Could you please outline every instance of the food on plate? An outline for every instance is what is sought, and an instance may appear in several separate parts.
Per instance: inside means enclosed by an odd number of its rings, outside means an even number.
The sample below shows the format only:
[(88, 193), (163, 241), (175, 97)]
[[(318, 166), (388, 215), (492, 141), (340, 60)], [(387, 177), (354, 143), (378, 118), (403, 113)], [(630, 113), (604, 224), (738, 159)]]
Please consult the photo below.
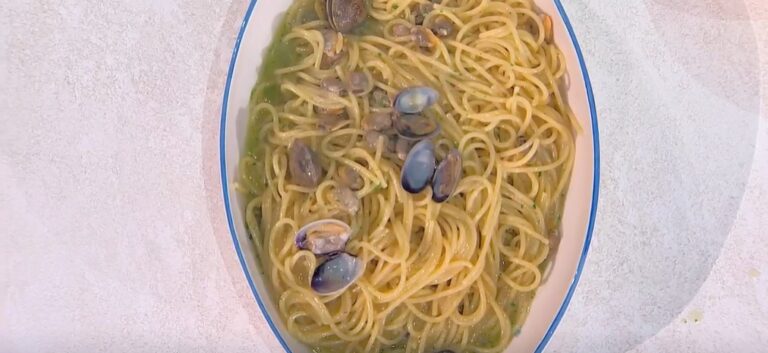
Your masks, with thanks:
[(574, 157), (574, 137), (578, 128), (563, 92), (565, 68), (563, 55), (553, 42), (553, 19), (537, 10), (531, 0), (297, 0), (285, 15), (265, 58), (251, 100), (246, 152), (240, 163), (239, 190), (247, 196), (246, 221), (265, 279), (288, 332), (317, 352), (501, 352), (507, 347), (524, 320), (555, 246)]

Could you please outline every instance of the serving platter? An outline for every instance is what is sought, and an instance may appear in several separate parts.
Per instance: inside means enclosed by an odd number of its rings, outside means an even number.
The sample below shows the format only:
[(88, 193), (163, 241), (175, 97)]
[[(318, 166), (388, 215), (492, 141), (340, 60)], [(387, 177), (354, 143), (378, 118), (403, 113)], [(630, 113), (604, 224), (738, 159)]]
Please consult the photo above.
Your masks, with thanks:
[[(579, 280), (589, 247), (596, 214), (599, 183), (599, 146), (596, 111), (588, 74), (578, 41), (560, 0), (536, 0), (539, 9), (553, 18), (554, 41), (564, 54), (568, 70), (565, 82), (567, 100), (581, 127), (575, 141), (576, 149), (575, 162), (562, 220), (562, 239), (543, 285), (538, 289), (527, 319), (505, 352), (542, 352), (562, 318)], [(245, 134), (248, 121), (248, 107), (252, 89), (258, 79), (258, 74), (265, 52), (273, 37), (282, 15), (290, 5), (290, 1), (263, 1), (251, 0), (235, 44), (229, 68), (221, 111), (220, 140), (220, 159), (221, 177), (226, 216), (233, 243), (246, 280), (271, 331), (262, 333), (266, 339), (277, 340), (286, 352), (309, 353), (310, 349), (288, 334), (278, 314), (256, 261), (256, 256), (247, 234), (243, 215), (244, 201), (231, 185), (236, 181), (238, 163), (245, 144)]]

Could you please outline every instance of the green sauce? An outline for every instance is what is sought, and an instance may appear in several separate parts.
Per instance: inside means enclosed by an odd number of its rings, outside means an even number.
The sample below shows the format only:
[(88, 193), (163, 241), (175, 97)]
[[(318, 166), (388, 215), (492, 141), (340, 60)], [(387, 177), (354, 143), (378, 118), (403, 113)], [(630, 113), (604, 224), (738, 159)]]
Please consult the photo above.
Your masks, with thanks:
[[(301, 41), (287, 41), (283, 39), (295, 26), (319, 19), (314, 5), (316, 0), (295, 0), (284, 16), (267, 51), (258, 75), (258, 81), (251, 92), (249, 121), (247, 130), (244, 157), (240, 163), (240, 183), (247, 203), (258, 197), (266, 190), (264, 141), (260, 133), (261, 128), (272, 118), (267, 114), (259, 114), (254, 111), (254, 107), (262, 103), (267, 103), (279, 108), (289, 99), (281, 89), (282, 77), (276, 73), (279, 69), (295, 65), (304, 57), (297, 44)], [(509, 303), (505, 309), (512, 323), (511, 330), (514, 332), (519, 330), (527, 315), (535, 292), (518, 295), (514, 302)], [(500, 341), (502, 334), (498, 328), (489, 327), (485, 329), (479, 329), (471, 334), (470, 343), (482, 347), (492, 347)], [(352, 34), (357, 36), (370, 35), (382, 36), (383, 28), (378, 21), (369, 20), (354, 30)], [(402, 353), (406, 352), (405, 341), (391, 346), (382, 348), (379, 353)], [(313, 353), (331, 353), (337, 351), (329, 348), (315, 347)], [(260, 237), (264, 234), (256, 225), (255, 229), (249, 229), (254, 237)], [(559, 224), (562, 205), (558, 205), (557, 222)], [(260, 207), (253, 216), (261, 218)], [(541, 265), (542, 273), (549, 262)], [(515, 183), (524, 181), (515, 177)], [(529, 207), (537, 208), (536, 202)]]
[(251, 102), (252, 106), (259, 103), (265, 102), (277, 105), (283, 101), (282, 93), (280, 91), (279, 78), (275, 70), (295, 64), (300, 58), (294, 42), (282, 40), (290, 31), (294, 26), (317, 18), (310, 0), (301, 0), (292, 5), (285, 15), (274, 36), (263, 62), (259, 75), (259, 79), (252, 93)]
[(281, 89), (281, 77), (275, 72), (279, 69), (294, 65), (300, 60), (301, 56), (297, 49), (296, 42), (282, 40), (294, 26), (318, 19), (312, 0), (299, 0), (293, 4), (285, 14), (266, 53), (259, 75), (258, 81), (251, 93), (249, 120), (246, 136), (245, 151), (246, 156), (241, 164), (247, 166), (247, 170), (241, 173), (241, 184), (246, 188), (247, 194), (246, 201), (249, 201), (263, 192), (265, 184), (263, 166), (263, 142), (259, 135), (260, 128), (267, 122), (268, 116), (257, 114), (251, 109), (261, 103), (268, 103), (275, 106), (279, 106), (285, 102), (285, 97)]

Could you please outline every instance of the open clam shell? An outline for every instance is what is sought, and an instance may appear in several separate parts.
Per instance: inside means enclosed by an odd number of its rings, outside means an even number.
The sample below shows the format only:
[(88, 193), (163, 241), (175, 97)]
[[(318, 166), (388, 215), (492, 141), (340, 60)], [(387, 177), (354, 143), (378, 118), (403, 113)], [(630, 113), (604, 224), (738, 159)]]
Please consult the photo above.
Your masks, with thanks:
[(434, 119), (427, 116), (414, 114), (398, 116), (393, 123), (394, 127), (400, 137), (409, 140), (419, 140), (432, 137), (440, 132), (440, 126)]
[(367, 17), (367, 9), (364, 0), (326, 0), (326, 12), (328, 21), (331, 27), (335, 30), (342, 33), (348, 33), (365, 21)]
[(462, 159), (459, 150), (454, 148), (449, 152), (444, 160), (437, 167), (433, 176), (432, 183), (433, 192), (432, 197), (433, 201), (440, 203), (449, 199), (457, 187), (462, 175)]
[(297, 247), (304, 250), (308, 250), (317, 255), (322, 255), (342, 251), (350, 237), (352, 231), (350, 226), (341, 221), (333, 219), (324, 219), (307, 224), (297, 232), (295, 240)]

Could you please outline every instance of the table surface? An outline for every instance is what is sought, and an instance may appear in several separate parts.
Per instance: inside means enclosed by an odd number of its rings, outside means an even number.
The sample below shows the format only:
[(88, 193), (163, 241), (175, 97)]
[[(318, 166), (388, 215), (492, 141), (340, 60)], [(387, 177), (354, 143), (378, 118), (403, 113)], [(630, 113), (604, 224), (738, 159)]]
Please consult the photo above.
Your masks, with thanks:
[[(247, 5), (246, 1), (182, 0), (97, 1), (93, 0), (4, 0), (0, 8), (0, 352), (260, 352), (279, 351), (246, 285), (229, 238), (220, 193), (217, 144), (220, 102), (232, 46)], [(768, 96), (768, 7), (763, 0), (642, 0), (618, 3), (614, 0), (563, 0), (583, 48), (596, 95), (601, 133), (602, 171), (600, 204), (593, 245), (573, 302), (547, 350), (551, 352), (765, 352), (768, 342)]]

